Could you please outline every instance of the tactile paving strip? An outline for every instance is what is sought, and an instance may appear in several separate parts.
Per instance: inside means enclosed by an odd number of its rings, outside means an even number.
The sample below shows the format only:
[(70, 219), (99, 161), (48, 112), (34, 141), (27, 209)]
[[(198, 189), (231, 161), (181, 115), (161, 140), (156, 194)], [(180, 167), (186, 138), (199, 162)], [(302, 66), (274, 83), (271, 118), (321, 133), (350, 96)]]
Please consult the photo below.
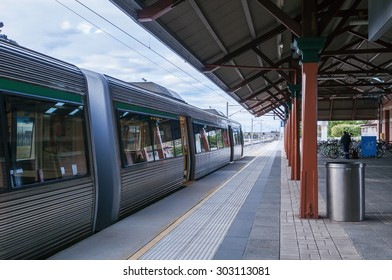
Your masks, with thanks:
[(200, 207), (143, 255), (138, 259), (153, 260), (207, 260), (213, 258), (232, 222), (267, 163), (269, 158), (275, 155), (276, 144), (272, 143), (263, 147), (262, 151), (250, 164), (234, 177), (223, 185), (214, 195), (205, 200)]

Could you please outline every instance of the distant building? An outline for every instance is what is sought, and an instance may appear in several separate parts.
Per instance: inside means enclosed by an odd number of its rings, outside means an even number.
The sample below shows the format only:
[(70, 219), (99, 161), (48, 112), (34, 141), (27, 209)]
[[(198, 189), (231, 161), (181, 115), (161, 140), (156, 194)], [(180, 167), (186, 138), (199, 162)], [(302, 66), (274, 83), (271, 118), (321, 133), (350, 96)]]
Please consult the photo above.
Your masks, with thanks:
[(328, 130), (328, 121), (318, 121), (317, 124), (317, 137), (319, 141), (326, 141), (328, 138), (327, 134)]
[(361, 125), (361, 136), (374, 136), (378, 137), (378, 126), (377, 122), (372, 122), (370, 123)]

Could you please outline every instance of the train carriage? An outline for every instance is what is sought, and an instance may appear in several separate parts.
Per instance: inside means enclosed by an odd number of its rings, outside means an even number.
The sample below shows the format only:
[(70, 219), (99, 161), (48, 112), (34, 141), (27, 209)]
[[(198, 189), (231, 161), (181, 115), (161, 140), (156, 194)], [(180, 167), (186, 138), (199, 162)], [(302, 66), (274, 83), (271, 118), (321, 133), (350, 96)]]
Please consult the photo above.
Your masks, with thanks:
[(97, 160), (99, 199), (97, 230), (102, 229), (149, 203), (182, 186), (185, 172), (184, 152), (185, 146), (181, 131), (185, 123), (181, 124), (181, 118), (178, 114), (177, 101), (166, 98), (113, 78), (92, 72), (84, 70), (89, 86), (89, 101), (92, 124), (92, 133), (94, 140), (94, 148)]
[(52, 254), (65, 246), (92, 234), (95, 212), (95, 201), (96, 195), (89, 151), (89, 139), (86, 133), (86, 121), (84, 97), (86, 88), (84, 76), (76, 67), (26, 49), (0, 42), (0, 117), (1, 121), (0, 140), (0, 259), (15, 258), (22, 259), (41, 258)]
[(158, 199), (217, 169), (242, 156), (243, 146), (241, 125), (218, 113), (212, 113), (187, 104), (178, 95), (170, 96), (142, 88), (145, 84), (133, 85), (105, 75), (86, 70), (80, 70), (75, 66), (0, 40), (0, 254), (0, 259), (27, 259), (44, 258), (112, 224)]

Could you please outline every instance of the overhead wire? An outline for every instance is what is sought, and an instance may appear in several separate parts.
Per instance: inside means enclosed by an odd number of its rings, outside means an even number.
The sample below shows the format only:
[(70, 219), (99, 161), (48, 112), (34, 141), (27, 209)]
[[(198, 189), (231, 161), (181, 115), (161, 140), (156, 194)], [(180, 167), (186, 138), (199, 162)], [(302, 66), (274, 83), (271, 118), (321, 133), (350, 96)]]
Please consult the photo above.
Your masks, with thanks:
[[(179, 66), (175, 64), (159, 53), (141, 41), (125, 30), (115, 24), (89, 7), (85, 4), (77, 0), (75, 0), (78, 4), (82, 6), (112, 26), (128, 36), (144, 47), (151, 51), (158, 56), (188, 76), (195, 80), (199, 83), (206, 87), (230, 104), (233, 104), (227, 97), (222, 95), (214, 89), (197, 78), (191, 75)], [(115, 40), (136, 53), (149, 61), (160, 68), (169, 73), (178, 79), (188, 84), (188, 82), (174, 73), (168, 69), (157, 63), (145, 55), (133, 48), (123, 41), (102, 28), (95, 23), (90, 20), (65, 4), (58, 0), (54, 0), (59, 4), (79, 17), (83, 19), (97, 28)], [(199, 89), (199, 88), (192, 84), (191, 84), (194, 88)]]

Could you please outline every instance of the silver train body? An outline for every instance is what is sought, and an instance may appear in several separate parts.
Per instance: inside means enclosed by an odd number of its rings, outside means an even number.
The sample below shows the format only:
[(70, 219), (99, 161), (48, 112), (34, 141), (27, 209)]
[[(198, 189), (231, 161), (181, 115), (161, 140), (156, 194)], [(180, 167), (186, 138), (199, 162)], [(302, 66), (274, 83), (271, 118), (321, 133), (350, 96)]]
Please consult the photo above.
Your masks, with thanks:
[(72, 244), (105, 228), (147, 205), (241, 157), (243, 152), (243, 138), (240, 124), (218, 114), (214, 114), (190, 105), (179, 99), (161, 94), (91, 71), (78, 69), (74, 66), (27, 49), (0, 41), (0, 211), (0, 259), (40, 259), (45, 258)]

